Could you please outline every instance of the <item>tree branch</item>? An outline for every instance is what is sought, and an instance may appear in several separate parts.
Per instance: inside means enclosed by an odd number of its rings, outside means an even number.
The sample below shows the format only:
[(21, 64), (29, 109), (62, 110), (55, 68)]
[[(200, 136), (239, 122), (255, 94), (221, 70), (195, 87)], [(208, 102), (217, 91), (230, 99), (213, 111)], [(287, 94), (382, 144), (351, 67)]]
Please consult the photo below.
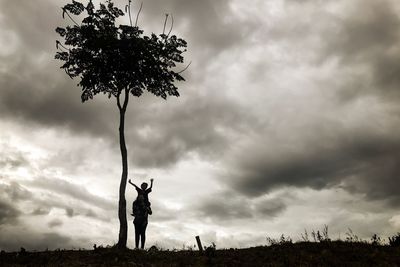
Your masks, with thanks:
[(165, 17), (166, 15), (163, 28), (163, 34), (165, 34), (166, 23), (167, 23), (168, 18), (169, 14), (167, 13), (166, 12)]
[(130, 24), (131, 28), (132, 27), (131, 12), (131, 7), (130, 9), (131, 3), (132, 0), (128, 0), (128, 5), (125, 6), (125, 11), (128, 12)]
[(122, 109), (120, 102), (120, 92), (119, 92), (116, 98), (117, 98), (117, 105), (119, 109), (119, 110), (123, 110)]
[(167, 38), (169, 36), (172, 31), (174, 23), (174, 19), (172, 13), (171, 15), (171, 26), (169, 31), (167, 35)]
[(139, 10), (137, 14), (135, 23), (135, 27), (137, 27), (138, 18), (141, 11), (142, 9), (143, 3), (142, 1), (139, 9)]
[(66, 13), (71, 20), (75, 25), (79, 27), (80, 25), (72, 18), (68, 12), (69, 11), (67, 11), (63, 8), (62, 7), (63, 13), (63, 18), (65, 13)]
[(182, 70), (176, 73), (179, 74), (183, 72), (188, 69), (192, 62), (191, 60), (190, 63)]
[(69, 49), (64, 46), (60, 41), (56, 40), (56, 49), (58, 49), (62, 51), (61, 47), (60, 49), (59, 46), (60, 46), (65, 49), (69, 51)]
[(125, 89), (125, 96), (124, 100), (123, 107), (122, 107), (125, 112), (126, 109), (128, 104), (129, 98), (129, 93), (128, 89)]

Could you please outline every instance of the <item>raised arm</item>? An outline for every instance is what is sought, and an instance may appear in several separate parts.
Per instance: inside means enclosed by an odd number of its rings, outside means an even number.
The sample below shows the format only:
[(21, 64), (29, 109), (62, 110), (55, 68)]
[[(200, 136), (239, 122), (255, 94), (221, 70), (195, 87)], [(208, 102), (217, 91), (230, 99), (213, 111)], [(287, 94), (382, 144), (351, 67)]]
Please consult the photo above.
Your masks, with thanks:
[(130, 181), (132, 180), (130, 178), (128, 182), (133, 186), (136, 188), (139, 188), (140, 190), (140, 188)]
[(153, 185), (153, 183), (154, 179), (152, 178), (149, 180), (151, 181), (150, 188), (148, 189), (152, 189)]

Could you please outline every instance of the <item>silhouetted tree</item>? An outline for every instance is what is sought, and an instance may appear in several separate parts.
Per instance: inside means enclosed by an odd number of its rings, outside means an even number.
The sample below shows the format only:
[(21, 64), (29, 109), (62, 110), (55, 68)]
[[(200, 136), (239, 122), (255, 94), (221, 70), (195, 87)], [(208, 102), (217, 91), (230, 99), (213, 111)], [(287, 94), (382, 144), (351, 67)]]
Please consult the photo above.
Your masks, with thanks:
[[(78, 86), (82, 87), (82, 103), (92, 98), (101, 92), (110, 98), (114, 96), (119, 112), (119, 137), (122, 162), (122, 173), (119, 191), (119, 208), (118, 212), (120, 224), (118, 247), (125, 248), (127, 241), (127, 231), (126, 202), (125, 195), (128, 171), (127, 151), (124, 133), (125, 117), (130, 95), (138, 97), (146, 91), (165, 99), (169, 96), (180, 96), (174, 82), (184, 80), (180, 73), (173, 70), (177, 63), (183, 63), (182, 53), (186, 51), (186, 41), (170, 34), (172, 28), (173, 20), (168, 34), (165, 33), (165, 26), (168, 19), (167, 15), (164, 24), (164, 30), (162, 34), (157, 35), (153, 33), (147, 37), (137, 25), (138, 12), (135, 25), (133, 27), (130, 10), (130, 1), (126, 9), (129, 13), (130, 25), (116, 25), (116, 19), (125, 13), (114, 5), (110, 0), (96, 9), (91, 0), (86, 6), (77, 0), (63, 7), (63, 18), (66, 14), (74, 24), (63, 28), (57, 26), (56, 31), (64, 40), (64, 44), (57, 40), (56, 45), (59, 50), (54, 57), (64, 62), (61, 67), (70, 77), (80, 79)], [(78, 23), (76, 18), (83, 18)]]

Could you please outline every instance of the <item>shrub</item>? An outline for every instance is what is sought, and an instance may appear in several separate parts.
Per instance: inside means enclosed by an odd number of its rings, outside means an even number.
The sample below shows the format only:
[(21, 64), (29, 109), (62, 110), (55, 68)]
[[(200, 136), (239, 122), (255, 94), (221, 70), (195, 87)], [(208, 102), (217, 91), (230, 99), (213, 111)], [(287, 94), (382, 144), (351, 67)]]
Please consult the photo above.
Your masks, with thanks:
[(279, 239), (275, 239), (267, 236), (266, 238), (268, 245), (272, 246), (273, 245), (277, 245), (292, 244), (293, 242), (291, 237), (290, 236), (286, 236), (286, 238), (283, 233)]
[(355, 234), (353, 232), (350, 228), (348, 228), (348, 232), (346, 232), (346, 240), (344, 241), (353, 243), (358, 242), (356, 243), (362, 242), (362, 239), (360, 238)]
[(304, 235), (302, 234), (301, 233), (301, 237), (304, 242), (310, 242), (308, 233), (306, 229), (304, 229)]
[(214, 257), (216, 254), (216, 245), (213, 241), (212, 243), (213, 244), (207, 247), (206, 246), (204, 247), (205, 253), (206, 256), (209, 257)]
[(381, 237), (376, 234), (374, 234), (371, 238), (371, 244), (377, 246), (378, 246), (382, 245), (382, 241)]
[(391, 237), (389, 237), (389, 245), (393, 247), (399, 247), (400, 245), (400, 232), (398, 232), (397, 235), (395, 235)]
[[(321, 233), (318, 229), (316, 233), (314, 230), (311, 233), (311, 234), (313, 238), (314, 242), (328, 242), (332, 240), (329, 237), (328, 231), (328, 227), (329, 226), (325, 225)], [(308, 236), (307, 237), (308, 239)]]

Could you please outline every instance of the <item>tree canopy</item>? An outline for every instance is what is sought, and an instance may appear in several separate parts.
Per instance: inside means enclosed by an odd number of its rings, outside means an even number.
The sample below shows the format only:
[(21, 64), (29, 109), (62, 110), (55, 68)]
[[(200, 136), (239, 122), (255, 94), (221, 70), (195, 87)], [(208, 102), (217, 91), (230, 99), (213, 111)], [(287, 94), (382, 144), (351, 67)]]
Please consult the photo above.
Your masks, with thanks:
[[(71, 78), (79, 77), (80, 81), (78, 85), (83, 88), (81, 97), (83, 102), (93, 98), (96, 94), (101, 93), (117, 97), (121, 94), (121, 90), (127, 90), (133, 95), (139, 97), (146, 90), (165, 99), (169, 96), (180, 96), (174, 82), (184, 80), (180, 73), (173, 70), (177, 63), (183, 63), (182, 53), (186, 51), (186, 41), (173, 35), (164, 33), (157, 35), (153, 33), (147, 37), (138, 26), (126, 25), (116, 25), (117, 18), (124, 15), (123, 11), (115, 6), (110, 0), (104, 4), (100, 4), (100, 8), (96, 10), (91, 0), (86, 6), (77, 1), (73, 1), (63, 7), (63, 17), (67, 14), (75, 24), (64, 28), (57, 27), (56, 32), (65, 39), (65, 43), (57, 42), (57, 48), (61, 49), (56, 54), (55, 58), (64, 61), (62, 67)], [(70, 15), (80, 15), (86, 11), (87, 15), (79, 25)]]

